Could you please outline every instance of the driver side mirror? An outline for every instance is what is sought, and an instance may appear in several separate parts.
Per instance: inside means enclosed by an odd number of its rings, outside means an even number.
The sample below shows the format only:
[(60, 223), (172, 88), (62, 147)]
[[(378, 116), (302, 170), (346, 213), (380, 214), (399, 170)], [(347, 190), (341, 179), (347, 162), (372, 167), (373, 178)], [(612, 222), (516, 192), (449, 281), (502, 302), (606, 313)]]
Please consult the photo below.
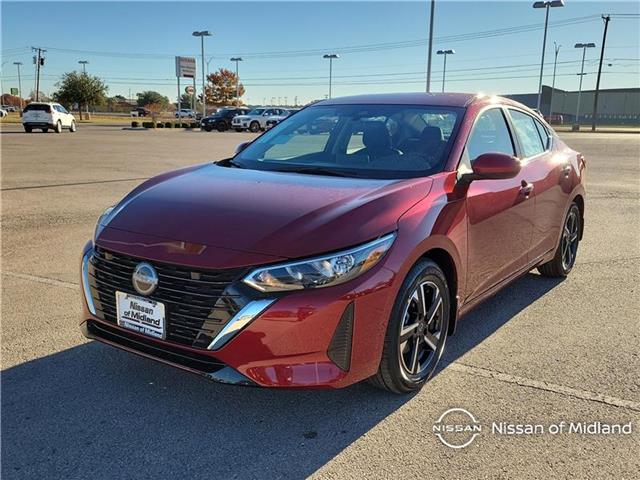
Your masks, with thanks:
[(246, 142), (244, 142), (237, 145), (235, 149), (235, 155), (239, 154), (240, 153), (249, 146), (252, 142), (248, 141)]
[(486, 153), (477, 157), (472, 163), (472, 172), (463, 174), (461, 179), (467, 183), (475, 180), (492, 179), (507, 179), (514, 178), (520, 172), (521, 166), (519, 159), (511, 155), (500, 153)]

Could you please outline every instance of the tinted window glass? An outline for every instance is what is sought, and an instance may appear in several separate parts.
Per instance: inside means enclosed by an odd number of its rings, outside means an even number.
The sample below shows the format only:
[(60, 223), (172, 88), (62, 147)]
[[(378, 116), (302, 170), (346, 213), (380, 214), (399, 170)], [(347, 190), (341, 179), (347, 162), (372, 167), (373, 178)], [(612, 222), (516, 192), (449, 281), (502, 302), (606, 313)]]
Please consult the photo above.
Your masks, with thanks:
[(516, 133), (522, 148), (524, 157), (530, 157), (543, 152), (544, 148), (533, 117), (519, 111), (514, 110), (510, 110), (511, 115)]
[(245, 167), (263, 170), (288, 171), (315, 169), (329, 170), (333, 173), (370, 178), (406, 178), (429, 175), (441, 171), (458, 127), (464, 109), (423, 106), (398, 105), (334, 105), (309, 107), (289, 117), (261, 136), (235, 158), (236, 162)]
[(512, 141), (503, 113), (500, 109), (494, 108), (483, 112), (477, 119), (467, 144), (467, 152), (471, 161), (483, 154), (488, 153), (501, 153), (514, 155), (515, 153)]
[(27, 111), (41, 111), (50, 112), (50, 106), (45, 104), (28, 104), (24, 109), (25, 113)]

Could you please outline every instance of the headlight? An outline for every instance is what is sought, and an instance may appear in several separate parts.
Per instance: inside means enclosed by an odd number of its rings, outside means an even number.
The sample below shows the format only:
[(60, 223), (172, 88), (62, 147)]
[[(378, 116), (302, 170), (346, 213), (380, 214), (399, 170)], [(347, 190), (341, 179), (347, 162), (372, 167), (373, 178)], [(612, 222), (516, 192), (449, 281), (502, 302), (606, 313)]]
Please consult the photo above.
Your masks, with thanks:
[(110, 218), (110, 214), (111, 214), (115, 207), (114, 206), (110, 206), (102, 213), (97, 222), (94, 232), (94, 239), (94, 244), (98, 236), (107, 224)]
[(394, 242), (396, 234), (392, 233), (376, 240), (354, 248), (337, 253), (311, 259), (257, 269), (244, 278), (245, 283), (262, 292), (272, 292), (327, 287), (346, 282), (371, 269), (385, 254)]

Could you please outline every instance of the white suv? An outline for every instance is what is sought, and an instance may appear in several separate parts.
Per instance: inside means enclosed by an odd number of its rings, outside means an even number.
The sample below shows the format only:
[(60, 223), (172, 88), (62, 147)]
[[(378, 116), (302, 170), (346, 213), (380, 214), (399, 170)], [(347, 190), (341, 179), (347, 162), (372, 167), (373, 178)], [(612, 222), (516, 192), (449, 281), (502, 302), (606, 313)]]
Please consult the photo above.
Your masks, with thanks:
[(247, 129), (252, 132), (257, 132), (260, 130), (265, 130), (267, 126), (267, 121), (274, 117), (280, 118), (282, 115), (286, 115), (286, 110), (281, 108), (256, 108), (248, 113), (247, 115), (239, 115), (233, 118), (232, 123), (232, 128), (239, 132)]
[(67, 111), (63, 106), (57, 103), (38, 103), (34, 102), (29, 104), (24, 108), (22, 116), (22, 122), (26, 133), (30, 133), (35, 128), (39, 128), (45, 133), (51, 128), (57, 133), (61, 133), (63, 128), (67, 128), (71, 132), (76, 132), (76, 122), (74, 116)]

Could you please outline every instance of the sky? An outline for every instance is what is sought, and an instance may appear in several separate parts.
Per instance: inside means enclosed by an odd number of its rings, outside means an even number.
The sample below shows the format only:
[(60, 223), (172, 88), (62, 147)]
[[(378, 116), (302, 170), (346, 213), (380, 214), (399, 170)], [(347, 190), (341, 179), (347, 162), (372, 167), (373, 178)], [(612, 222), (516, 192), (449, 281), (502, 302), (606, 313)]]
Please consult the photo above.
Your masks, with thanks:
[[(337, 53), (341, 57), (333, 61), (333, 96), (383, 92), (425, 91), (429, 1), (253, 2), (238, 0), (231, 2), (178, 2), (174, 1), (104, 2), (1, 2), (2, 90), (17, 86), (16, 61), (22, 61), (22, 87), (25, 98), (35, 86), (31, 46), (47, 49), (41, 80), (41, 91), (51, 95), (64, 71), (81, 70), (78, 60), (88, 60), (87, 71), (104, 79), (111, 95), (133, 96), (144, 90), (156, 90), (174, 100), (177, 94), (174, 55), (198, 56), (198, 92), (201, 84), (200, 40), (190, 34), (195, 30), (210, 30), (214, 35), (205, 39), (205, 58), (209, 72), (221, 67), (235, 69), (230, 57), (241, 55), (240, 78), (247, 91), (243, 99), (247, 104), (303, 104), (328, 95), (329, 64), (322, 53)], [(442, 90), (443, 56), (434, 54), (437, 49), (454, 49), (456, 54), (447, 56), (446, 91), (498, 93), (537, 93), (544, 23), (544, 9), (532, 9), (532, 1), (435, 1), (432, 91)], [(640, 2), (565, 0), (565, 7), (550, 9), (544, 78), (544, 84), (552, 84), (554, 41), (561, 45), (558, 56), (556, 88), (577, 91), (582, 51), (573, 47), (576, 42), (594, 42), (598, 47), (587, 50), (583, 89), (594, 89), (603, 31), (602, 13), (614, 14), (609, 25), (601, 88), (640, 87), (640, 18), (617, 14), (640, 14)]]

